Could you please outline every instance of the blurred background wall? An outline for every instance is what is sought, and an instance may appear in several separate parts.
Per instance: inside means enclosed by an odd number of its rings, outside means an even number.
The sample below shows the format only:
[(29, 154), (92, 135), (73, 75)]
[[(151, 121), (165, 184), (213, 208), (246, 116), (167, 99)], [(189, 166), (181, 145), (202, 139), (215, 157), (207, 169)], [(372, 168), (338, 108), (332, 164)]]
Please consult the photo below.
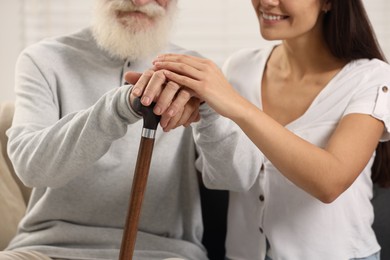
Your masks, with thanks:
[[(90, 20), (92, 7), (95, 0), (0, 0), (0, 33), (1, 37), (0, 44), (0, 101), (14, 99), (13, 87), (14, 83), (14, 68), (17, 57), (23, 48), (44, 38), (74, 32), (88, 25)], [(217, 64), (222, 65), (223, 61), (233, 52), (242, 48), (260, 46), (266, 46), (273, 43), (264, 41), (259, 35), (257, 21), (250, 0), (179, 0), (179, 11), (173, 35), (173, 41), (181, 46), (198, 51), (203, 55), (214, 60)], [(390, 0), (363, 0), (379, 41), (387, 57), (390, 58), (390, 31), (389, 27), (390, 21)]]

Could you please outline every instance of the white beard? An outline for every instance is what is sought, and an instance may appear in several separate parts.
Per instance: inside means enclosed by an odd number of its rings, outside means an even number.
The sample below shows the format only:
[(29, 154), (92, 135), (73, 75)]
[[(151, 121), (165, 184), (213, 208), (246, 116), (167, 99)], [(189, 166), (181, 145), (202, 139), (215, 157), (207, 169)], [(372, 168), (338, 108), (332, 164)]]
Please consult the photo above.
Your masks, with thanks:
[[(111, 56), (126, 59), (136, 60), (150, 57), (157, 54), (166, 46), (169, 40), (172, 24), (177, 8), (177, 0), (171, 0), (166, 9), (153, 2), (152, 3), (138, 8), (133, 5), (132, 1), (126, 0), (97, 0), (92, 27), (93, 35), (97, 42), (100, 48), (108, 52)], [(151, 23), (148, 19), (133, 17), (124, 17), (119, 19), (117, 16), (117, 11), (132, 11), (134, 10), (144, 13), (153, 19)]]

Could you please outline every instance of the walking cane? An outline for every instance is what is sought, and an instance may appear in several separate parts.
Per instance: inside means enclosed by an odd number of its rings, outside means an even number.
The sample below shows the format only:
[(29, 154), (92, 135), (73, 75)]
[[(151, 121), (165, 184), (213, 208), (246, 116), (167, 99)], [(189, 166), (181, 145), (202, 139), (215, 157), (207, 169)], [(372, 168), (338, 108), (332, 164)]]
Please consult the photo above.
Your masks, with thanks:
[(132, 260), (136, 239), (138, 228), (138, 224), (145, 190), (150, 166), (154, 143), (156, 130), (161, 116), (154, 115), (153, 110), (154, 104), (148, 107), (142, 105), (139, 98), (136, 98), (133, 105), (136, 111), (143, 116), (144, 122), (138, 154), (131, 191), (131, 192), (127, 215), (126, 223), (122, 239), (120, 254), (120, 260)]

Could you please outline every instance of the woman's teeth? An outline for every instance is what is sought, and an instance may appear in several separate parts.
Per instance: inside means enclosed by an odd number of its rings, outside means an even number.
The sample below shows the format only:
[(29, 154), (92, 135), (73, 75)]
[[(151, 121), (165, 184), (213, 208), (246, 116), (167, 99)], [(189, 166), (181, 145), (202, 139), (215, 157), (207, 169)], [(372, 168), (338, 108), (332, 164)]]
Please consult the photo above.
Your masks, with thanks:
[(286, 18), (286, 16), (276, 15), (272, 15), (264, 13), (262, 15), (264, 19), (269, 20), (282, 20)]

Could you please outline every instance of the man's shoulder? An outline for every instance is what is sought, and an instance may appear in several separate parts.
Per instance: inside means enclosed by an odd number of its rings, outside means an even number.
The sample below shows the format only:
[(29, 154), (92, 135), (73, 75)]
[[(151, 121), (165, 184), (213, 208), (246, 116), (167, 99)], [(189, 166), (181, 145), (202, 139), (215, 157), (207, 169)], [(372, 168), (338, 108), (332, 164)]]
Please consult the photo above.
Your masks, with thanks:
[(88, 29), (84, 29), (84, 30), (70, 34), (62, 36), (60, 36), (45, 38), (38, 42), (33, 44), (26, 47), (22, 53), (33, 57), (37, 56), (41, 57), (44, 56), (57, 55), (61, 55), (65, 52), (72, 50), (80, 50), (84, 49), (86, 50), (90, 49), (93, 42), (91, 36)]
[(92, 64), (90, 63), (106, 65), (109, 64), (110, 59), (98, 46), (92, 35), (91, 31), (88, 28), (75, 33), (57, 37), (47, 38), (29, 46), (23, 50), (19, 57), (21, 59), (27, 58), (32, 61), (38, 66), (50, 67), (67, 66), (68, 68), (77, 67), (81, 64)]

